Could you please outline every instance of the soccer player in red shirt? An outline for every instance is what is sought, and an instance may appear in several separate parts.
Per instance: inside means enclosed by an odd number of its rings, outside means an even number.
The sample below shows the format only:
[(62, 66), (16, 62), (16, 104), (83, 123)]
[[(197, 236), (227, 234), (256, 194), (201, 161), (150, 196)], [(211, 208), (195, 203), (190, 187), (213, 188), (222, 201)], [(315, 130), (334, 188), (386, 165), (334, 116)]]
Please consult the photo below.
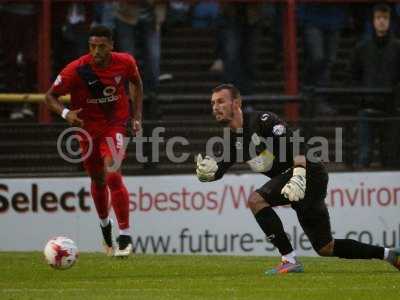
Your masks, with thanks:
[[(46, 94), (46, 103), (51, 110), (60, 115), (72, 126), (77, 126), (87, 131), (91, 137), (91, 141), (82, 135), (80, 143), (83, 157), (88, 156), (84, 161), (84, 167), (91, 179), (91, 192), (99, 218), (107, 254), (111, 255), (113, 251), (112, 230), (112, 223), (109, 217), (110, 201), (117, 219), (119, 228), (118, 246), (114, 252), (114, 256), (128, 256), (132, 251), (132, 241), (129, 228), (129, 195), (122, 178), (120, 168), (115, 170), (114, 162), (118, 164), (125, 157), (123, 142), (126, 135), (126, 124), (131, 118), (130, 125), (134, 133), (141, 130), (143, 90), (142, 81), (135, 60), (130, 54), (113, 52), (112, 32), (107, 27), (99, 25), (91, 28), (89, 35), (89, 47), (90, 53), (73, 61), (64, 68)], [(71, 95), (71, 110), (67, 109), (57, 98), (68, 93)], [(111, 201), (108, 200), (110, 191)]]

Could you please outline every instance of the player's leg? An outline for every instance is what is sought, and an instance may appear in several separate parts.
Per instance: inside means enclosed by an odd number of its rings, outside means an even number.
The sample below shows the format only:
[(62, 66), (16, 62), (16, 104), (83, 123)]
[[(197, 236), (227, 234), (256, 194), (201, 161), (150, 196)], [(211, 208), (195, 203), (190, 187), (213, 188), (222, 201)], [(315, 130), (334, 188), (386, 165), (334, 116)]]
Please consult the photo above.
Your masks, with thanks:
[(117, 240), (119, 245), (118, 249), (115, 252), (115, 256), (128, 256), (132, 251), (132, 241), (130, 233), (129, 214), (129, 194), (122, 177), (120, 170), (120, 166), (125, 156), (123, 140), (125, 136), (125, 129), (121, 127), (122, 128), (111, 128), (106, 135), (111, 138), (107, 144), (107, 140), (103, 140), (101, 144), (100, 150), (102, 154), (104, 163), (105, 180), (110, 192), (112, 206), (118, 223), (119, 231), (119, 236)]
[(297, 203), (292, 203), (292, 207), (296, 212), (299, 222), (310, 241), (315, 251), (322, 256), (329, 256), (331, 251), (330, 247), (333, 243), (329, 213), (325, 203), (325, 199), (327, 194), (328, 179), (328, 174), (323, 165), (309, 163), (307, 167), (307, 185), (305, 197)]
[[(326, 230), (324, 234), (324, 226), (319, 224), (317, 225), (310, 226), (307, 231), (309, 231), (308, 236), (314, 248), (320, 256), (332, 256), (347, 259), (378, 259), (385, 260), (400, 270), (400, 249), (391, 249), (373, 245), (362, 243), (358, 241), (350, 239), (332, 239), (327, 242), (323, 242), (329, 234)], [(304, 224), (302, 228), (305, 228)]]
[(391, 248), (387, 254), (386, 253), (386, 247), (385, 250), (384, 259), (386, 260), (399, 270), (400, 270), (400, 248), (392, 249)]
[[(112, 222), (109, 217), (110, 203), (108, 193), (108, 189), (105, 180), (105, 178), (103, 162), (100, 155), (98, 146), (95, 141), (93, 144), (92, 152), (84, 162), (84, 166), (86, 171), (91, 179), (91, 194), (94, 201), (95, 207), (100, 220), (100, 225), (103, 237), (105, 249), (107, 255), (113, 255), (112, 228)], [(88, 150), (88, 146), (85, 142), (81, 142), (81, 148), (84, 154)]]
[(366, 244), (350, 239), (332, 239), (331, 229), (329, 213), (324, 200), (326, 194), (325, 189), (324, 182), (320, 182), (319, 186), (315, 186), (313, 180), (310, 180), (311, 184), (309, 187), (308, 194), (300, 203), (293, 205), (298, 217), (299, 222), (316, 252), (321, 256), (332, 256), (349, 259), (384, 259), (391, 263), (400, 270), (400, 251), (373, 245)]
[(317, 252), (322, 256), (332, 256), (347, 259), (377, 259), (384, 260), (391, 264), (399, 270), (400, 270), (400, 249), (391, 249), (373, 245), (362, 243), (358, 241), (350, 239), (335, 239), (320, 248)]
[[(316, 252), (321, 256), (331, 256), (333, 248), (333, 237), (332, 237), (330, 220), (328, 211), (324, 200), (313, 203), (300, 203), (292, 205), (293, 209), (295, 209), (299, 222), (304, 232), (309, 239), (311, 244)], [(307, 199), (303, 199), (303, 200), (307, 201)]]
[(249, 206), (254, 215), (257, 222), (269, 240), (279, 251), (282, 256), (282, 263), (277, 267), (266, 272), (269, 275), (280, 273), (297, 272), (303, 272), (303, 267), (296, 258), (296, 255), (288, 238), (284, 230), (281, 220), (272, 207), (289, 204), (290, 202), (279, 193), (292, 174), (286, 173), (277, 176), (273, 178), (263, 186), (256, 191), (252, 193), (248, 201)]
[(95, 204), (96, 210), (100, 219), (100, 225), (103, 237), (105, 249), (107, 255), (113, 255), (112, 225), (112, 221), (109, 216), (110, 204), (107, 186), (105, 182), (105, 177), (103, 172), (99, 173), (99, 174), (91, 176), (91, 193)]
[[(106, 179), (107, 185), (110, 191), (111, 197), (111, 203), (118, 222), (119, 232), (119, 237), (117, 238), (118, 244), (118, 248), (115, 252), (115, 256), (128, 256), (132, 251), (132, 239), (130, 234), (129, 213), (129, 194), (119, 171), (112, 171), (106, 173)], [(105, 165), (108, 166), (112, 165), (111, 158), (106, 156), (105, 161)]]
[(335, 239), (332, 245), (329, 246), (329, 250), (325, 252), (337, 257), (349, 259), (378, 259), (385, 260), (400, 270), (400, 249), (391, 249), (373, 245), (363, 243), (350, 239)]

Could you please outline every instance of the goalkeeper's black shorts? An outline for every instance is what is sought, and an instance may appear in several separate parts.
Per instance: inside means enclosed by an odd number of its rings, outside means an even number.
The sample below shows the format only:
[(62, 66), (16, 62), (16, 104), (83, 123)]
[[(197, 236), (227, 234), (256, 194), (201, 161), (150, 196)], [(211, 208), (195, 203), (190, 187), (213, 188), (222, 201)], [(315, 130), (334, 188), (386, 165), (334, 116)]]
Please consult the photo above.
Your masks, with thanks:
[(328, 211), (324, 200), (327, 194), (328, 174), (325, 168), (322, 164), (307, 163), (306, 180), (307, 178), (305, 198), (297, 202), (292, 202), (285, 198), (281, 193), (282, 189), (292, 176), (292, 169), (274, 177), (256, 191), (259, 194), (273, 207), (275, 206), (290, 205), (296, 212), (299, 222), (310, 241), (314, 249), (317, 251), (333, 240), (331, 232), (330, 220)]

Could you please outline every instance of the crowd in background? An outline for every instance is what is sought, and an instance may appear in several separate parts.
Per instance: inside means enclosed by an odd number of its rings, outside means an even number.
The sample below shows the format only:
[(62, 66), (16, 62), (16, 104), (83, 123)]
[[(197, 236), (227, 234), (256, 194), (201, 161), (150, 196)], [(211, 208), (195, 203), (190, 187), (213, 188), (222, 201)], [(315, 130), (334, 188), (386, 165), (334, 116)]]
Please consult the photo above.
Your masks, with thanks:
[[(265, 26), (270, 26), (273, 37), (277, 61), (282, 59), (283, 19), (284, 3), (232, 3), (213, 1), (192, 1), (172, 0), (163, 2), (150, 0), (133, 1), (98, 2), (69, 2), (53, 1), (52, 6), (52, 48), (53, 78), (69, 62), (87, 52), (88, 28), (94, 24), (105, 24), (114, 30), (115, 50), (132, 53), (137, 59), (143, 75), (147, 107), (157, 116), (162, 114), (157, 99), (160, 80), (173, 78), (173, 74), (162, 74), (160, 69), (162, 48), (161, 39), (163, 33), (170, 28), (180, 26), (191, 26), (195, 28), (215, 28), (215, 60), (210, 66), (210, 72), (217, 72), (221, 74), (221, 81), (234, 83), (245, 96), (253, 93), (253, 86), (256, 81), (255, 69), (256, 59), (255, 51), (259, 36)], [(349, 81), (342, 83), (348, 85), (372, 87), (394, 87), (400, 82), (400, 47), (396, 36), (399, 31), (400, 4), (381, 5), (381, 12), (385, 12), (385, 7), (389, 7), (390, 24), (387, 34), (378, 37), (373, 19), (375, 4), (319, 4), (299, 3), (297, 10), (298, 23), (300, 29), (303, 53), (302, 88), (309, 86), (330, 86), (332, 67), (336, 60), (341, 30), (345, 28), (353, 30), (358, 42), (349, 61)], [(20, 3), (10, 1), (0, 5), (0, 92), (19, 92), (36, 91), (36, 86), (37, 42), (37, 25), (40, 7), (34, 2)], [(388, 100), (380, 101), (370, 97), (364, 101), (359, 111), (360, 123), (360, 156), (357, 162), (366, 167), (369, 163), (369, 145), (371, 138), (371, 132), (365, 119), (371, 116), (396, 116), (396, 106)], [(10, 117), (15, 120), (32, 116), (32, 111), (27, 104), (11, 112)], [(335, 114), (335, 110), (326, 99), (321, 99), (316, 110), (318, 114)], [(390, 163), (390, 156), (385, 163)]]

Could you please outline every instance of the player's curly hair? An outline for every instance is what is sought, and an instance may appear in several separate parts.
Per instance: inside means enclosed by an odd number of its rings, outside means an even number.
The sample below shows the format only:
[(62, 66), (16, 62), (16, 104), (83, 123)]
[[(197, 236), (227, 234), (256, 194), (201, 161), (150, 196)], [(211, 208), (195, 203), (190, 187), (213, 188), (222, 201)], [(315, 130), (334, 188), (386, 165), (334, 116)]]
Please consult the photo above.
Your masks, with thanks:
[(221, 84), (212, 89), (212, 91), (213, 93), (218, 92), (222, 90), (229, 90), (229, 91), (231, 95), (232, 99), (240, 99), (241, 101), (241, 95), (239, 89), (234, 86), (233, 84), (225, 83), (223, 84)]
[(96, 25), (92, 27), (91, 26), (89, 33), (89, 37), (93, 36), (100, 37), (105, 37), (109, 39), (110, 40), (112, 40), (112, 33), (111, 29), (103, 25)]

